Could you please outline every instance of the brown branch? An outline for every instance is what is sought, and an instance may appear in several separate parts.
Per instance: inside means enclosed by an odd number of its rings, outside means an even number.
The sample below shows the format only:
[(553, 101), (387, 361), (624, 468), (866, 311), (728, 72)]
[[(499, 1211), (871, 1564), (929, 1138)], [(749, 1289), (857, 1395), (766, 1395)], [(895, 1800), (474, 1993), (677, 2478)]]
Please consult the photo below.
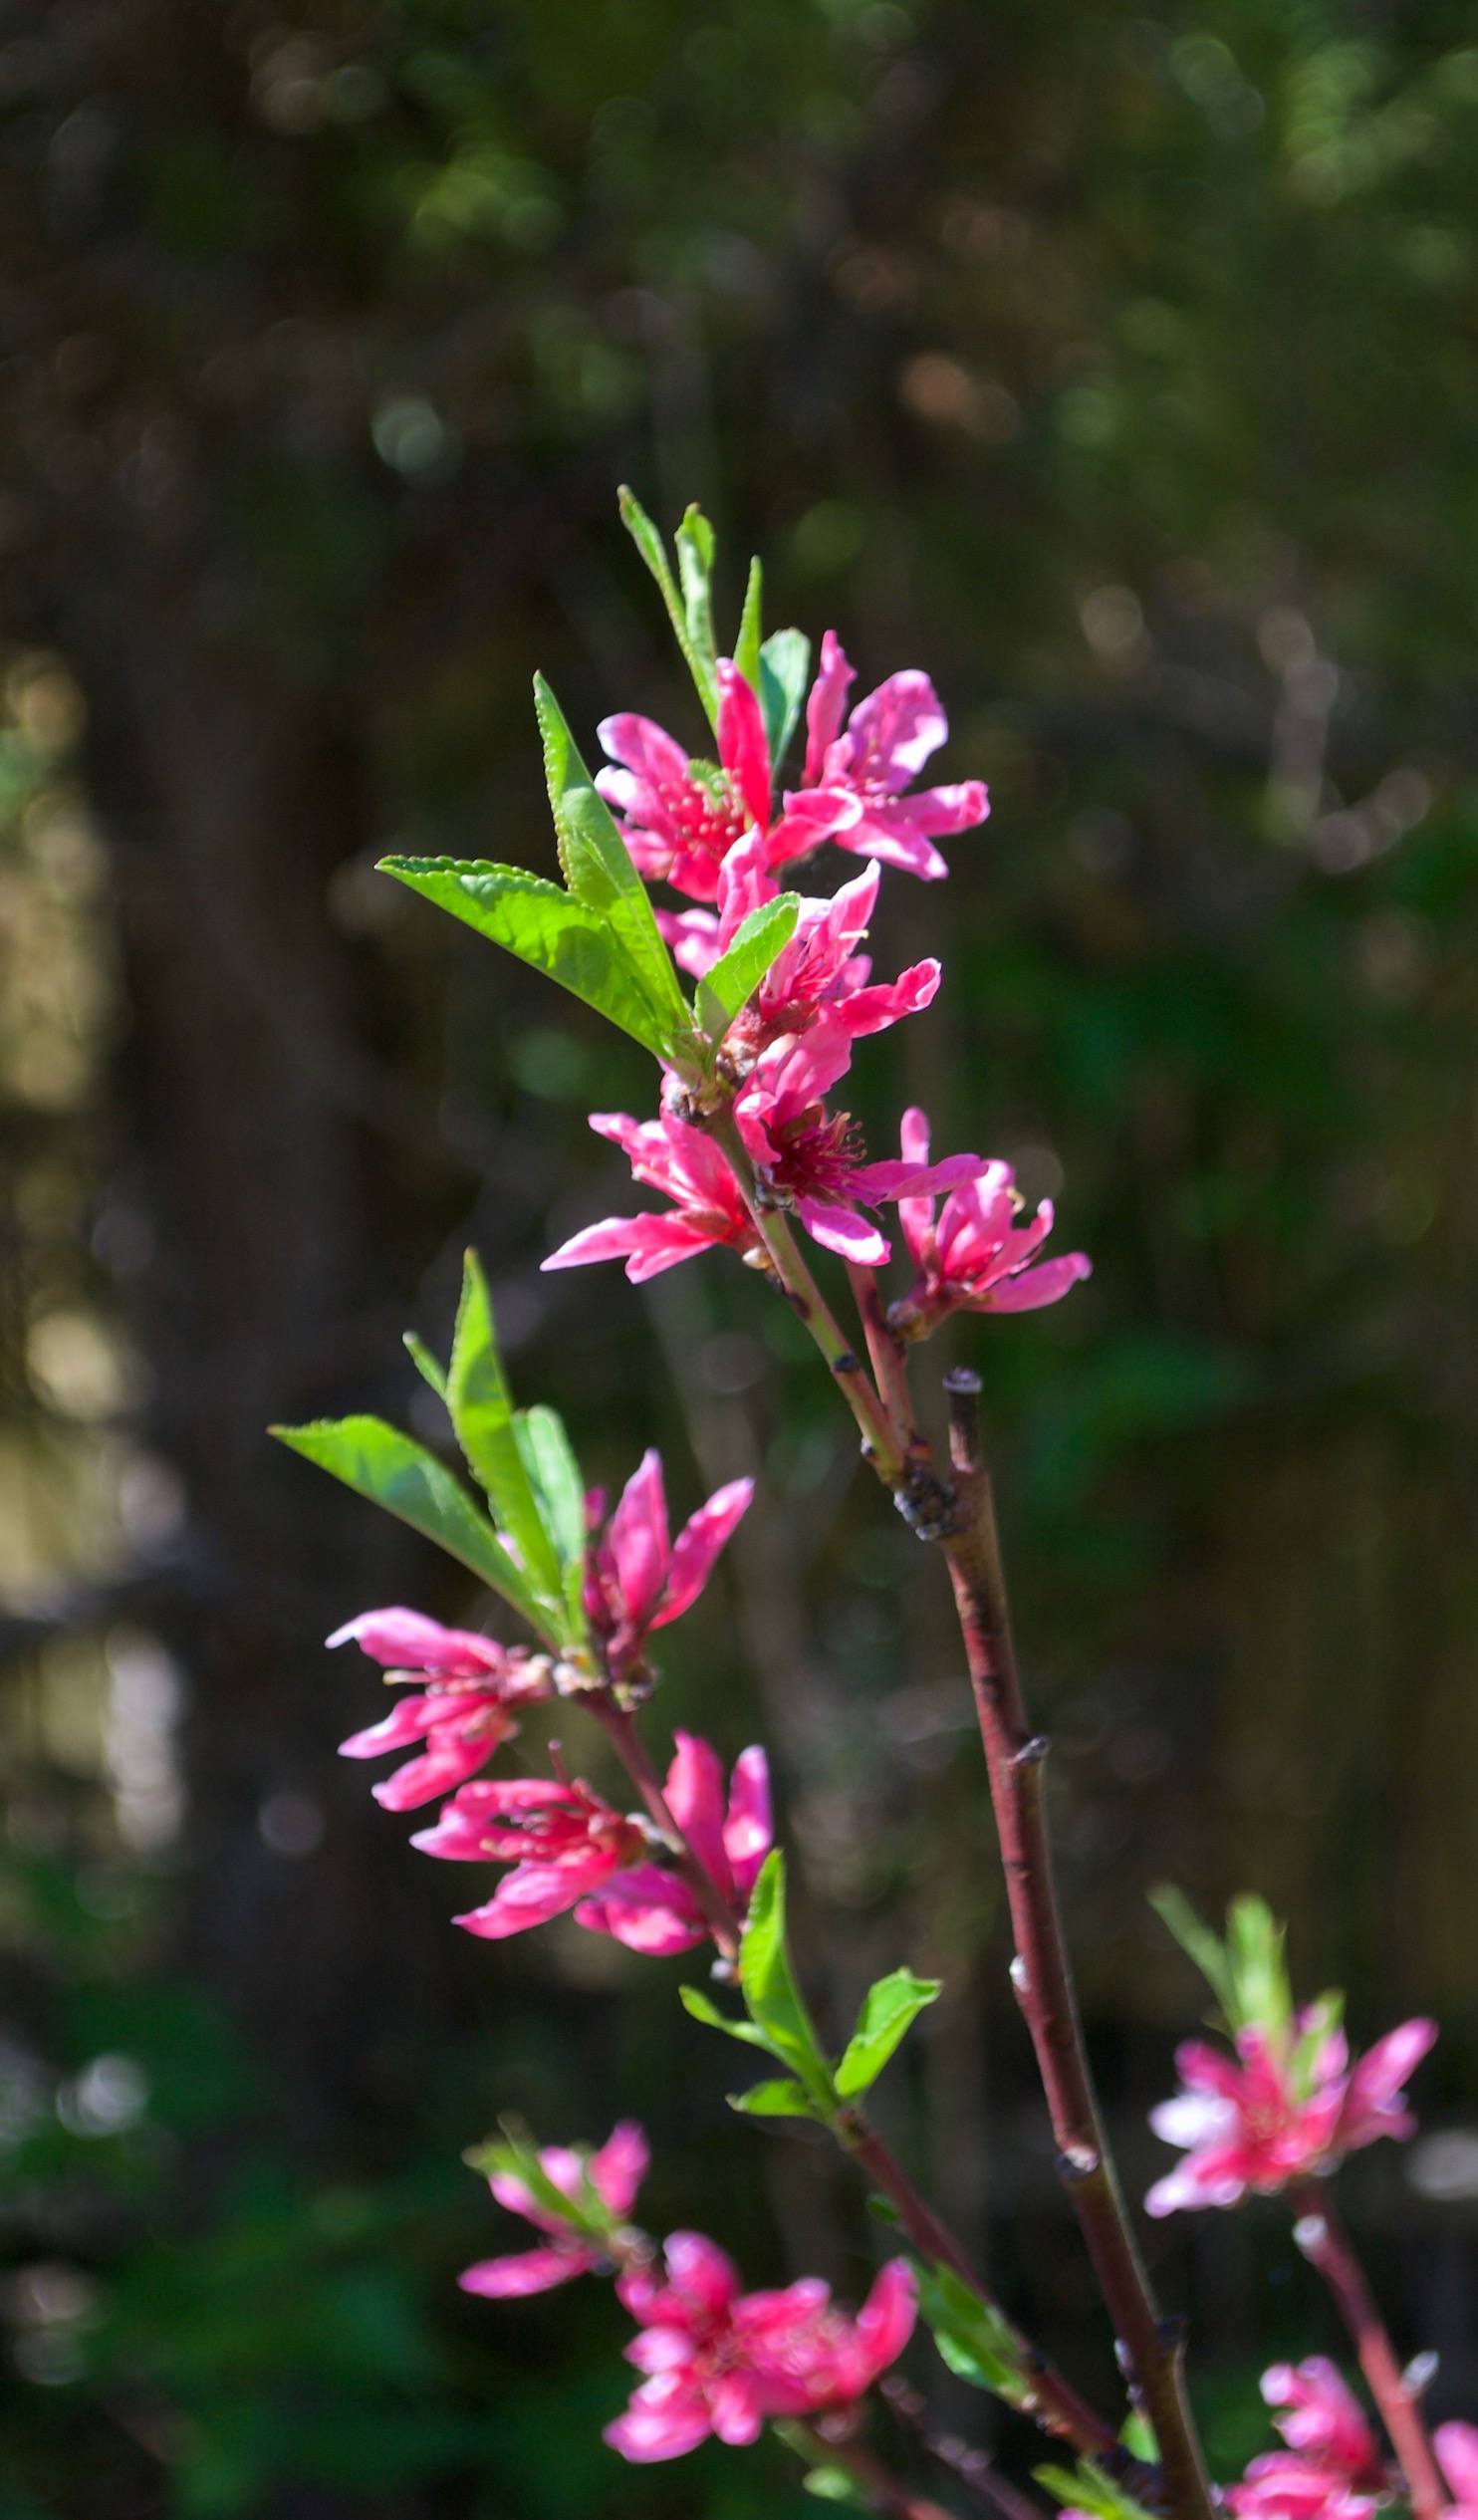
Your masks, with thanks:
[(1012, 1978), (1036, 2051), (1064, 2177), (1126, 2363), (1130, 2387), (1154, 2430), (1162, 2463), (1165, 2498), (1178, 2520), (1209, 2520), (1212, 2494), (1184, 2389), (1182, 2328), (1159, 2317), (1106, 2139), (1090, 2072), (1055, 1890), (1044, 1798), (1046, 1740), (1030, 1732), (1015, 1660), (993, 1503), (979, 1429), (979, 1377), (965, 1369), (948, 1375), (951, 1453), (958, 1494), (956, 1527), (945, 1543), (986, 1758), (1016, 1947)]
[(849, 1261), (847, 1271), (863, 1329), (876, 1386), (894, 1423), (901, 1429), (911, 1449), (921, 1446), (907, 1372), (906, 1350), (889, 1325), (874, 1269)]
[(1000, 2474), (989, 2454), (955, 2435), (936, 2430), (924, 2397), (895, 2370), (884, 2375), (875, 2386), (896, 2418), (908, 2428), (930, 2456), (957, 2478), (999, 2520), (1043, 2520), (1038, 2506)]
[(1353, 2247), (1320, 2185), (1308, 2178), (1290, 2185), (1289, 2196), (1296, 2214), (1295, 2237), (1300, 2249), (1327, 2282), (1355, 2344), (1359, 2364), (1394, 2449), (1410, 2495), (1414, 2520), (1436, 2520), (1450, 2500), (1438, 2471), (1419, 2404), (1403, 2381), (1391, 2342)]

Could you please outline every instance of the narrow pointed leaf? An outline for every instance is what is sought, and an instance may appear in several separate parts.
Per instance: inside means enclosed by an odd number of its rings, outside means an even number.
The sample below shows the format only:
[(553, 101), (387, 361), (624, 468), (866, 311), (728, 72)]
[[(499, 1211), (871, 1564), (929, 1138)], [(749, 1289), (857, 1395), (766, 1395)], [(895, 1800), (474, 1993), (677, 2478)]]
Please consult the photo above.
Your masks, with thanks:
[(868, 2088), (891, 2057), (917, 2014), (938, 1997), (942, 1981), (917, 1979), (905, 1966), (873, 1984), (864, 1999), (854, 2034), (835, 2073), (836, 2089), (845, 2098), (855, 2097)]
[(795, 931), (800, 909), (799, 895), (783, 893), (749, 913), (736, 932), (730, 946), (699, 983), (698, 1013), (710, 1040), (719, 1041)]
[(529, 1475), (545, 1508), (546, 1527), (562, 1563), (584, 1567), (587, 1544), (585, 1488), (581, 1470), (561, 1417), (553, 1408), (540, 1404), (518, 1413), (516, 1421), (518, 1438)]
[(739, 631), (734, 650), (734, 663), (758, 697), (761, 685), (761, 660), (763, 574), (761, 561), (756, 556), (751, 562)]
[(670, 1029), (615, 932), (610, 916), (524, 870), (481, 862), (388, 858), (380, 868), (562, 985), (660, 1058), (668, 1046)]
[(760, 653), (759, 694), (769, 742), (771, 761), (779, 781), (782, 762), (800, 715), (810, 669), (811, 643), (804, 633), (794, 628), (776, 631), (763, 642)]
[(728, 2105), (738, 2112), (760, 2116), (789, 2116), (814, 2118), (817, 2113), (801, 2082), (785, 2079), (762, 2082), (741, 2095), (728, 2095)]
[(711, 666), (701, 659), (692, 642), (684, 604), (671, 570), (659, 532), (628, 488), (622, 485), (618, 495), (622, 521), (660, 591), (677, 640), (711, 723), (716, 727), (719, 701), (716, 676)]
[(658, 1013), (672, 1031), (681, 1032), (690, 1022), (669, 952), (656, 925), (646, 889), (608, 806), (598, 792), (550, 686), (538, 675), (533, 685), (562, 867), (571, 892), (589, 906), (608, 914)]
[(430, 1388), (444, 1401), (446, 1396), (447, 1379), (445, 1371), (433, 1354), (414, 1332), (407, 1332), (402, 1335), (405, 1348), (417, 1370)]
[(948, 2268), (936, 2265), (921, 2272), (919, 2291), (919, 2313), (933, 2333), (942, 2359), (957, 2376), (1021, 2407), (1031, 2396), (1031, 2381), (1021, 2356), (1019, 2340), (1002, 2314)]
[(360, 1415), (337, 1421), (321, 1421), (298, 1427), (274, 1426), (270, 1431), (279, 1439), (427, 1536), (509, 1602), (536, 1631), (549, 1638), (548, 1613), (501, 1544), (491, 1526), (459, 1481), (421, 1445), (375, 1416)]
[(1237, 2027), (1238, 2004), (1236, 1983), (1228, 1953), (1220, 1938), (1201, 1919), (1179, 1889), (1172, 1885), (1161, 1885), (1148, 1891), (1149, 1902), (1175, 1939), (1209, 1983), (1230, 2026)]
[(837, 2106), (831, 2076), (792, 1970), (787, 1943), (784, 1856), (777, 1848), (767, 1856), (753, 1890), (739, 1960), (740, 1983), (752, 2018), (764, 2032), (773, 2050), (797, 2073), (813, 2098), (829, 2111)]
[(711, 582), (715, 555), (715, 539), (712, 526), (699, 507), (690, 504), (674, 538), (686, 626), (693, 652), (716, 683)]
[(701, 1989), (686, 1985), (679, 1987), (679, 1998), (685, 2010), (695, 2019), (707, 2026), (723, 2032), (742, 2043), (756, 2047), (784, 2059), (765, 2033), (750, 2021), (735, 2020), (723, 2014)]
[(534, 1590), (557, 1611), (563, 1604), (562, 1566), (542, 1516), (518, 1440), (512, 1402), (498, 1353), (490, 1293), (476, 1253), (465, 1254), (462, 1293), (457, 1316), (447, 1387), (447, 1400), (459, 1446), (492, 1504), (496, 1518), (513, 1543)]
[(1238, 2011), (1233, 2028), (1255, 2023), (1276, 2032), (1286, 2029), (1293, 2019), (1293, 2005), (1284, 1949), (1286, 1932), (1264, 1900), (1254, 1894), (1234, 1898), (1228, 1911), (1227, 1955), (1235, 1986)]

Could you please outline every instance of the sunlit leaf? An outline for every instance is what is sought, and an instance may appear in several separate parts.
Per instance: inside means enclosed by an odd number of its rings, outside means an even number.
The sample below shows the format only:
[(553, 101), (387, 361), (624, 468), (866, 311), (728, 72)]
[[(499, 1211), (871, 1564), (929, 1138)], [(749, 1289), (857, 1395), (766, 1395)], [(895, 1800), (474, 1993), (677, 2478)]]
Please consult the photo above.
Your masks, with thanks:
[(491, 1301), (484, 1273), (474, 1251), (465, 1254), (463, 1284), (456, 1322), (446, 1395), (458, 1444), (493, 1505), (495, 1518), (510, 1539), (534, 1590), (552, 1606), (563, 1605), (562, 1561), (546, 1528), (518, 1439), (513, 1404), (499, 1357)]
[(672, 1030), (616, 936), (609, 913), (574, 897), (561, 886), (516, 868), (456, 860), (386, 858), (379, 866), (404, 883), (562, 985), (660, 1058), (669, 1045)]
[(751, 911), (741, 924), (725, 954), (715, 963), (698, 986), (698, 1015), (711, 1040), (719, 1041), (794, 933), (800, 909), (799, 895), (785, 893)]
[(829, 2110), (837, 2106), (831, 2076), (792, 1970), (787, 1943), (784, 1855), (776, 1848), (767, 1857), (753, 1890), (739, 1960), (740, 1983), (752, 2018), (765, 2033), (771, 2046), (798, 2075), (809, 2093)]
[(889, 2060), (919, 2012), (935, 2000), (941, 1990), (942, 1981), (920, 1979), (904, 1966), (872, 1985), (864, 1998), (854, 2034), (835, 2072), (836, 2090), (845, 2097), (854, 2097), (868, 2088)]
[(770, 755), (777, 777), (801, 711), (810, 670), (811, 644), (806, 635), (794, 628), (774, 631), (763, 643), (760, 653), (759, 694), (769, 742)]
[(760, 2116), (782, 2116), (815, 2117), (816, 2111), (803, 2086), (796, 2080), (770, 2080), (755, 2086), (743, 2094), (729, 2096), (729, 2106), (739, 2112)]

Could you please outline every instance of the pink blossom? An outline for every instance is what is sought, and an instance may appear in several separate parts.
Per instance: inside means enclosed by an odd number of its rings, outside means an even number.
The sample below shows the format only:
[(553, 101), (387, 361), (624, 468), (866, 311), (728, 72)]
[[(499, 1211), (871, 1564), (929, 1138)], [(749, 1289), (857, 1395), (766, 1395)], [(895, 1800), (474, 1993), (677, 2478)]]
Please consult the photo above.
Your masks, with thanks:
[(833, 631), (823, 638), (820, 669), (807, 705), (808, 742), (802, 789), (784, 799), (788, 816), (827, 814), (826, 835), (841, 847), (930, 880), (944, 877), (949, 869), (931, 841), (979, 825), (990, 811), (985, 786), (975, 779), (906, 796), (902, 794), (947, 736), (947, 721), (928, 675), (914, 670), (895, 672), (855, 708), (844, 728), (845, 697), (856, 675)]
[(1225, 2499), (1239, 2520), (1366, 2520), (1384, 2497), (1386, 2481), (1382, 2457), (1363, 2412), (1333, 2364), (1323, 2357), (1311, 2357), (1297, 2367), (1276, 2364), (1263, 2375), (1262, 2392), (1267, 2403), (1290, 2410), (1276, 2419), (1288, 2447), (1253, 2458), (1241, 2483), (1225, 2488)]
[[(865, 936), (876, 899), (881, 871), (874, 865), (828, 899), (803, 898), (795, 931), (724, 1038), (730, 1059), (744, 1064), (783, 1035), (801, 1033), (826, 1008), (853, 1038), (880, 1031), (930, 1003), (940, 983), (940, 965), (932, 957), (908, 968), (893, 983), (869, 985), (870, 961), (857, 950)], [(760, 834), (750, 831), (730, 849), (718, 876), (718, 916), (704, 910), (656, 914), (679, 965), (700, 979), (728, 948), (745, 918), (776, 896), (779, 887), (768, 871), (766, 847)]]
[(1272, 2193), (1294, 2178), (1329, 2169), (1345, 2154), (1386, 2136), (1404, 2140), (1416, 2124), (1405, 2108), (1404, 2084), (1437, 2037), (1435, 2022), (1414, 2018), (1386, 2035), (1351, 2070), (1344, 2032), (1329, 2028), (1320, 2007), (1310, 2007), (1286, 2033), (1249, 2025), (1236, 2034), (1237, 2061), (1198, 2041), (1176, 2050), (1183, 2090), (1151, 2112), (1151, 2125), (1163, 2141), (1185, 2148), (1187, 2157), (1148, 2192), (1145, 2210), (1156, 2216), (1207, 2205), (1233, 2206), (1249, 2191)]
[(647, 1635), (681, 1616), (700, 1595), (721, 1550), (752, 1500), (753, 1478), (734, 1480), (714, 1493), (671, 1542), (659, 1454), (649, 1449), (627, 1484), (604, 1532), (591, 1543), (585, 1582), (585, 1606), (612, 1671), (618, 1675), (640, 1660)]
[(753, 2441), (768, 2418), (814, 2414), (856, 2401), (902, 2351), (914, 2327), (917, 2283), (905, 2259), (884, 2266), (856, 2321), (831, 2306), (829, 2287), (808, 2279), (780, 2291), (742, 2295), (737, 2271), (723, 2252), (697, 2232), (676, 2232), (666, 2242), (664, 2277), (649, 2270), (633, 2270), (617, 2280), (617, 2292), (642, 2329), (626, 2355), (645, 2376), (623, 2414), (606, 2429), (605, 2439), (630, 2461), (647, 2462), (681, 2455), (712, 2433), (730, 2445)]
[(915, 670), (892, 674), (843, 721), (853, 670), (833, 632), (828, 630), (807, 710), (808, 746), (802, 782), (774, 816), (772, 766), (759, 699), (729, 659), (719, 660), (718, 766), (690, 760), (665, 731), (640, 715), (619, 712), (600, 725), (601, 742), (616, 766), (600, 772), (596, 785), (619, 817), (623, 837), (640, 872), (704, 902), (718, 898), (720, 869), (732, 845), (749, 830), (759, 834), (769, 869), (810, 853), (828, 839), (853, 852), (931, 879), (948, 873), (932, 839), (979, 825), (989, 811), (985, 786), (976, 780), (905, 796), (903, 792), (947, 735), (947, 722), (928, 676)]
[(734, 1117), (766, 1197), (795, 1211), (813, 1239), (856, 1263), (874, 1267), (887, 1259), (890, 1247), (880, 1231), (858, 1214), (858, 1208), (950, 1189), (989, 1170), (985, 1159), (961, 1153), (931, 1166), (909, 1161), (865, 1162), (858, 1131), (847, 1113), (828, 1113), (822, 1098), (845, 1072), (851, 1060), (852, 1036), (830, 1011), (798, 1039), (782, 1040), (761, 1058), (734, 1106)]
[[(1084, 1253), (1072, 1253), (1041, 1263), (1035, 1259), (1054, 1222), (1053, 1202), (1044, 1199), (1031, 1223), (1020, 1226), (1015, 1221), (1021, 1206), (1011, 1166), (999, 1160), (947, 1196), (936, 1226), (934, 1197), (907, 1197), (899, 1200), (899, 1219), (916, 1274), (912, 1288), (891, 1311), (892, 1327), (909, 1337), (927, 1336), (955, 1308), (1008, 1313), (1036, 1309), (1060, 1300), (1076, 1282), (1091, 1275), (1092, 1263)], [(900, 1129), (903, 1159), (926, 1165), (929, 1152), (929, 1123), (921, 1110), (905, 1111)]]
[(663, 879), (692, 898), (709, 902), (717, 898), (719, 872), (728, 851), (747, 830), (757, 831), (765, 842), (771, 866), (818, 845), (835, 813), (830, 798), (817, 809), (809, 800), (772, 822), (772, 777), (767, 738), (758, 699), (747, 681), (727, 659), (719, 661), (718, 767), (688, 758), (679, 745), (650, 719), (625, 711), (601, 722), (601, 744), (617, 767), (599, 772), (596, 787), (618, 815), (622, 835), (639, 872), (648, 879)]
[(1478, 2512), (1478, 2427), (1459, 2420), (1451, 2420), (1437, 2427), (1433, 2435), (1433, 2443), (1438, 2460), (1454, 2498), (1450, 2511), (1461, 2516), (1461, 2520), (1474, 2520)]
[(500, 1939), (543, 1923), (605, 1888), (616, 1873), (645, 1861), (650, 1845), (644, 1825), (619, 1815), (581, 1780), (524, 1778), (502, 1781), (476, 1781), (462, 1786), (444, 1807), (435, 1825), (410, 1841), (420, 1851), (449, 1861), (512, 1861), (491, 1900), (453, 1920), (481, 1938)]
[(638, 1284), (707, 1248), (726, 1244), (746, 1259), (763, 1258), (763, 1246), (732, 1170), (710, 1136), (670, 1116), (642, 1124), (622, 1114), (593, 1114), (590, 1127), (622, 1146), (635, 1179), (659, 1190), (675, 1203), (669, 1212), (609, 1219), (578, 1232), (541, 1263), (546, 1272), (620, 1257), (625, 1258), (627, 1278)]
[[(742, 1914), (773, 1838), (768, 1767), (762, 1747), (745, 1749), (735, 1762), (725, 1811), (722, 1765), (715, 1750), (703, 1739), (679, 1730), (664, 1789), (667, 1807), (688, 1845), (726, 1902)], [(647, 1863), (616, 1874), (601, 1892), (584, 1900), (576, 1910), (576, 1921), (590, 1929), (607, 1932), (629, 1947), (660, 1956), (691, 1948), (711, 1930), (688, 1883), (678, 1874)]]
[(613, 2223), (626, 2221), (650, 2159), (643, 2132), (633, 2121), (618, 2124), (603, 2147), (589, 2154), (562, 2145), (540, 2149), (539, 2165), (552, 2185), (572, 2202), (572, 2217), (562, 2219), (513, 2172), (496, 2170), (489, 2181), (495, 2199), (508, 2210), (520, 2214), (549, 2236), (548, 2246), (480, 2262), (465, 2269), (458, 2279), (461, 2289), (488, 2298), (522, 2297), (546, 2290), (599, 2268), (606, 2252), (589, 2234), (590, 2192)]
[(392, 1678), (422, 1677), (429, 1683), (424, 1690), (400, 1700), (383, 1720), (341, 1743), (341, 1756), (370, 1759), (424, 1739), (426, 1751), (371, 1787), (374, 1797), (385, 1809), (410, 1810), (463, 1783), (517, 1730), (509, 1705), (545, 1698), (553, 1692), (550, 1657), (502, 1644), (484, 1635), (447, 1629), (410, 1609), (393, 1608), (366, 1613), (342, 1627), (327, 1640), (331, 1648), (354, 1638), (370, 1657), (391, 1667)]

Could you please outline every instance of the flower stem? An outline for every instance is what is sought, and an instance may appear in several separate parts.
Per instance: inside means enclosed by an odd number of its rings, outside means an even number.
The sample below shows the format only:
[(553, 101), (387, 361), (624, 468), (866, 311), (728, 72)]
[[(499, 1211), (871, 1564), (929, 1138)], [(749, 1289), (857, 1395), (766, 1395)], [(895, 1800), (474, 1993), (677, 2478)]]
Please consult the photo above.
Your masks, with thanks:
[(729, 1162), (778, 1279), (798, 1315), (817, 1344), (859, 1424), (865, 1448), (879, 1475), (890, 1485), (900, 1485), (906, 1474), (907, 1435), (885, 1406), (818, 1287), (785, 1216), (761, 1201), (753, 1167), (730, 1109), (712, 1116), (705, 1125)]
[(848, 1275), (862, 1324), (877, 1388), (894, 1424), (902, 1429), (911, 1447), (919, 1442), (904, 1347), (889, 1327), (874, 1269), (862, 1264), (847, 1262)]
[(1437, 2520), (1450, 2501), (1439, 2474), (1419, 2404), (1405, 2387), (1391, 2342), (1353, 2247), (1319, 2184), (1306, 2178), (1290, 2185), (1289, 2195), (1296, 2214), (1295, 2237), (1302, 2252), (1326, 2280), (1355, 2344), (1360, 2368), (1378, 2408), (1409, 2491), (1414, 2520)]
[(915, 2493), (861, 2444), (829, 2438), (823, 2423), (798, 2421), (783, 2425), (784, 2432), (803, 2437), (818, 2466), (840, 2468), (853, 2478), (870, 2508), (894, 2520), (952, 2520), (952, 2516), (931, 2499)]
[(951, 1451), (958, 1501), (955, 1528), (944, 1542), (962, 1628), (995, 1813), (1016, 1947), (1012, 1976), (1037, 2056), (1064, 2177), (1127, 2366), (1130, 2388), (1154, 2430), (1162, 2463), (1165, 2497), (1177, 2520), (1210, 2520), (1210, 2486), (1184, 2389), (1182, 2330), (1158, 2314), (1108, 2145), (1092, 2081), (1056, 1895), (1045, 1807), (1044, 1772), (1048, 1741), (1030, 1733), (1014, 1653), (991, 1488), (980, 1437), (978, 1376), (959, 1370), (948, 1376)]
[(937, 2431), (924, 2398), (896, 2369), (882, 2376), (876, 2385), (879, 2395), (930, 2456), (949, 2471), (998, 2520), (1043, 2520), (1038, 2506), (1001, 2475), (989, 2454), (955, 2435)]

